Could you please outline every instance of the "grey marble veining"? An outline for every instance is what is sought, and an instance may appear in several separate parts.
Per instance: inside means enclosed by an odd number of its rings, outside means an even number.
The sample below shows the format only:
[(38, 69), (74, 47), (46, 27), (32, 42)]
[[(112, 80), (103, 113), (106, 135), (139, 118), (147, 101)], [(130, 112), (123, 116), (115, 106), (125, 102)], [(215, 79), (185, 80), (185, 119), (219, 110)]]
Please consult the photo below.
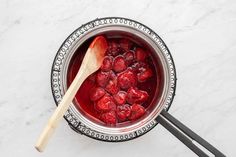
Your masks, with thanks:
[(235, 144), (236, 140), (236, 127), (235, 123), (236, 117), (236, 44), (236, 0), (138, 0), (134, 1), (120, 0), (109, 1), (105, 0), (96, 1), (90, 0), (75, 0), (71, 1), (61, 0), (54, 1), (50, 0), (0, 0), (0, 86), (1, 90), (0, 105), (0, 156), (88, 156), (132, 156), (146, 156), (185, 157), (196, 156), (192, 152), (160, 125), (147, 134), (135, 140), (123, 143), (104, 143), (73, 133), (64, 120), (57, 130), (46, 151), (42, 154), (38, 153), (33, 146), (43, 126), (55, 108), (50, 89), (50, 68), (56, 52), (66, 37), (75, 29), (82, 24), (99, 17), (116, 16), (126, 17), (139, 21), (148, 26), (158, 33), (166, 43), (172, 53), (176, 64), (178, 81), (177, 88), (177, 94), (169, 112), (219, 149), (228, 156), (236, 156)]

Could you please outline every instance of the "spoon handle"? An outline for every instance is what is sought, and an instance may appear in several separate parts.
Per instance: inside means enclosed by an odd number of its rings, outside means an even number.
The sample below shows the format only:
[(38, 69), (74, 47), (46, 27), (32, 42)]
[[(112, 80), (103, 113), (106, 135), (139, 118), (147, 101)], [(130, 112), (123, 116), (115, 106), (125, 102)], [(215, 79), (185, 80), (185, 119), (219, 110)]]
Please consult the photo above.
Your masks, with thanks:
[(63, 97), (61, 101), (42, 132), (35, 146), (36, 149), (40, 152), (42, 152), (45, 148), (49, 140), (56, 128), (57, 128), (58, 124), (69, 107), (77, 92), (81, 85), (88, 76), (93, 73), (99, 69), (101, 65), (106, 51), (108, 47), (106, 39), (102, 36), (97, 36), (90, 45), (86, 52), (78, 72), (77, 73), (73, 81)]
[(81, 65), (81, 67), (75, 78), (67, 90), (61, 101), (53, 114), (50, 118), (47, 124), (41, 133), (39, 137), (35, 146), (36, 149), (40, 152), (42, 152), (45, 148), (50, 138), (54, 132), (58, 125), (58, 124), (69, 107), (77, 92), (84, 80), (87, 78), (88, 74), (87, 70), (85, 70), (86, 67)]
[[(175, 118), (170, 114), (167, 111), (163, 110), (160, 115), (156, 118), (156, 120), (176, 137), (190, 149), (199, 156), (203, 157), (207, 157), (209, 156), (208, 154), (213, 154), (217, 157), (225, 157), (225, 155), (218, 150), (213, 146), (205, 140), (191, 130)], [(208, 153), (207, 155), (206, 152), (208, 149)], [(202, 150), (206, 149), (205, 150), (205, 151)]]

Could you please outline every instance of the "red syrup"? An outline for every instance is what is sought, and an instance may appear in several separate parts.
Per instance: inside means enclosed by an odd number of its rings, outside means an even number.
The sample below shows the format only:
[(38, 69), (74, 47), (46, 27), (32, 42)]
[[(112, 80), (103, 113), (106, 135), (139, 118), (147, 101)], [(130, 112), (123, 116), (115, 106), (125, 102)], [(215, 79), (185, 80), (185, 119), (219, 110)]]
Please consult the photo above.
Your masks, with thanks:
[[(108, 38), (107, 41), (109, 46), (102, 65), (99, 70), (88, 77), (83, 83), (75, 96), (74, 103), (77, 109), (84, 115), (90, 119), (100, 124), (108, 126), (118, 126), (121, 124), (129, 124), (147, 115), (159, 99), (162, 91), (163, 85), (162, 71), (157, 59), (155, 57), (154, 53), (146, 46), (139, 44), (132, 40), (124, 37)], [(67, 77), (67, 85), (69, 86), (78, 72), (84, 56), (92, 40), (90, 39), (82, 44), (76, 51), (70, 62)]]

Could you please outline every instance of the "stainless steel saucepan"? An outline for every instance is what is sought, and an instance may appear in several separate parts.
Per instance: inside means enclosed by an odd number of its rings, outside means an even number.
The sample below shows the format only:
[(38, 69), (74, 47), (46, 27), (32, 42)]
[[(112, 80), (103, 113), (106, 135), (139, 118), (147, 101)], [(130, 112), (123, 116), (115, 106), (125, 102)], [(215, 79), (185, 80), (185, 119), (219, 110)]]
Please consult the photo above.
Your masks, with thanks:
[[(108, 36), (128, 36), (138, 42), (144, 43), (155, 52), (155, 59), (160, 63), (163, 76), (163, 87), (161, 87), (161, 93), (157, 95), (153, 101), (154, 105), (148, 111), (149, 114), (138, 121), (127, 125), (116, 127), (110, 127), (98, 124), (85, 115), (77, 109), (73, 102), (64, 117), (68, 122), (71, 128), (77, 132), (92, 138), (95, 139), (110, 142), (120, 142), (130, 140), (141, 136), (148, 132), (159, 123), (163, 126), (182, 142), (196, 154), (203, 157), (208, 156), (209, 152), (217, 157), (226, 156), (183, 124), (167, 112), (174, 98), (176, 86), (176, 73), (173, 60), (169, 50), (161, 38), (152, 30), (146, 26), (136, 21), (129, 19), (117, 17), (109, 17), (107, 18), (96, 19), (83, 25), (74, 31), (64, 42), (58, 51), (54, 60), (51, 73), (51, 83), (52, 91), (56, 104), (61, 100), (67, 88), (67, 73), (70, 62), (77, 48), (81, 46), (85, 41), (93, 37), (101, 34), (105, 34)], [(210, 151), (206, 154), (206, 150)]]

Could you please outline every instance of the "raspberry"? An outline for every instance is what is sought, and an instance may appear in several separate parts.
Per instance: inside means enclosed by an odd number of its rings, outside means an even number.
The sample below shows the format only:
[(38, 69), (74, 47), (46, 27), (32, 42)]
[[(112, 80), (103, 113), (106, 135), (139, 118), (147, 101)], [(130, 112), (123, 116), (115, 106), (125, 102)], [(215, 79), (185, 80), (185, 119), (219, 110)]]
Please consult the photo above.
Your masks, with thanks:
[(120, 121), (124, 121), (129, 117), (131, 113), (131, 109), (129, 105), (127, 104), (125, 104), (121, 106), (117, 106), (117, 111), (116, 109), (117, 117), (119, 120)]
[(101, 116), (101, 120), (107, 124), (112, 125), (116, 124), (117, 120), (116, 119), (116, 115), (115, 111), (110, 111), (106, 113), (103, 113)]
[(127, 39), (121, 39), (119, 43), (120, 43), (120, 47), (127, 51), (130, 50), (130, 49), (132, 45), (132, 43)]
[(134, 58), (134, 52), (133, 51), (129, 51), (124, 54), (124, 58), (126, 59), (126, 63), (129, 65), (133, 62)]
[(123, 91), (119, 91), (117, 94), (113, 95), (114, 101), (115, 101), (117, 105), (121, 105), (125, 104), (126, 100), (126, 97), (127, 93)]
[(109, 95), (104, 95), (102, 98), (95, 103), (95, 107), (98, 111), (103, 112), (114, 110), (115, 110), (116, 106), (114, 102), (112, 97)]
[(106, 56), (103, 60), (103, 62), (101, 66), (101, 70), (104, 71), (108, 71), (112, 69), (112, 67), (113, 57), (109, 56)]
[(129, 69), (125, 71), (124, 72), (119, 74), (118, 77), (118, 85), (123, 89), (127, 89), (136, 85), (137, 81), (136, 75), (134, 74), (132, 70)]
[(147, 52), (140, 48), (137, 48), (135, 51), (135, 56), (137, 61), (144, 61), (147, 56)]
[(148, 94), (146, 91), (139, 90), (138, 88), (131, 87), (127, 92), (127, 98), (126, 98), (128, 103), (132, 104), (135, 103), (141, 103), (145, 102), (148, 98), (149, 95)]
[(125, 57), (119, 56), (117, 56), (114, 60), (113, 65), (113, 69), (115, 72), (119, 72), (124, 71), (127, 67), (126, 62), (124, 58)]
[(108, 84), (106, 85), (105, 90), (109, 93), (113, 95), (117, 93), (119, 90), (119, 88), (117, 84), (117, 79), (112, 79), (114, 80), (109, 80)]
[(153, 74), (151, 69), (149, 68), (140, 68), (140, 70), (141, 72), (137, 74), (137, 78), (139, 82), (144, 82), (151, 77), (152, 77)]
[(106, 86), (109, 81), (109, 72), (103, 72), (99, 71), (96, 76), (96, 81), (98, 85), (102, 87)]
[(90, 98), (92, 101), (96, 101), (100, 99), (101, 97), (105, 95), (105, 90), (103, 88), (99, 87), (94, 87), (96, 88), (92, 88), (90, 92)]
[(145, 114), (145, 108), (139, 104), (133, 104), (131, 107), (131, 113), (129, 119), (131, 120), (135, 120), (139, 118)]

